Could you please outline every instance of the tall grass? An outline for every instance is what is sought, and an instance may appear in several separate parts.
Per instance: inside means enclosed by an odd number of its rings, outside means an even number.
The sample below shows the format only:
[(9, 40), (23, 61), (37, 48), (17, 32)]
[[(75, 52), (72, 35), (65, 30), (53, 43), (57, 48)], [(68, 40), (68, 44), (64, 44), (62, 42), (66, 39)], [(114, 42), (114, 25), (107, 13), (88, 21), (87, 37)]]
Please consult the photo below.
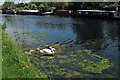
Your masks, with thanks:
[(5, 21), (3, 24), (0, 24), (0, 28), (3, 30), (5, 30), (7, 28), (6, 23)]
[(22, 50), (16, 42), (12, 40), (12, 38), (8, 36), (8, 34), (6, 32), (2, 31), (2, 60), (3, 58), (2, 65), (2, 78), (46, 78), (47, 76), (43, 73), (39, 72), (41, 71), (39, 70), (30, 62), (30, 58), (23, 52), (22, 51)]

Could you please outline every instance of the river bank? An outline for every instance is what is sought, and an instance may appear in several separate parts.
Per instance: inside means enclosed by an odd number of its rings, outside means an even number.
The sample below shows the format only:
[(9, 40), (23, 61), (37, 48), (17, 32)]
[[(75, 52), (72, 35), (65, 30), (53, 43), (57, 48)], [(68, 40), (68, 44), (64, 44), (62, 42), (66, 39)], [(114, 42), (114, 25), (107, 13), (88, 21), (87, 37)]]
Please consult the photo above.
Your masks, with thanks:
[(30, 61), (30, 57), (23, 52), (22, 51), (22, 50), (19, 45), (20, 44), (15, 44), (17, 43), (13, 41), (11, 37), (9, 37), (7, 33), (3, 31), (2, 32), (2, 78), (46, 78), (47, 76), (40, 72), (41, 71), (37, 69)]

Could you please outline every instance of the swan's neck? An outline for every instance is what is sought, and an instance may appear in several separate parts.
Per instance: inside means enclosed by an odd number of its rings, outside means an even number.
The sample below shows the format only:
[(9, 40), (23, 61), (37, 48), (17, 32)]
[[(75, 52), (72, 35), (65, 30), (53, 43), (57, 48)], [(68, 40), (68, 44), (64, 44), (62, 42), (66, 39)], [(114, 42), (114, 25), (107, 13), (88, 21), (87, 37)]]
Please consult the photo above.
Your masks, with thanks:
[(54, 52), (54, 50), (52, 49), (50, 49), (53, 54)]

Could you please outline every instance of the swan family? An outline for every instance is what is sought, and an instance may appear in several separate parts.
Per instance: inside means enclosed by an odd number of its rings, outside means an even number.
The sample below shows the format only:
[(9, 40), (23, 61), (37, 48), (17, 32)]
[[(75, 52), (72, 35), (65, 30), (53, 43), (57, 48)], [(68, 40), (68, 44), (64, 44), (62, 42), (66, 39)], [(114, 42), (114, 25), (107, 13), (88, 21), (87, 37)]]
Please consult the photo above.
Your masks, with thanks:
[[(39, 48), (35, 49), (41, 53), (41, 54), (46, 55), (52, 55), (56, 52), (54, 52), (56, 49), (50, 46), (47, 48), (39, 50), (41, 49)], [(31, 51), (26, 52), (28, 51), (25, 51), (26, 54), (31, 55), (31, 53), (35, 51), (36, 50), (29, 50)]]

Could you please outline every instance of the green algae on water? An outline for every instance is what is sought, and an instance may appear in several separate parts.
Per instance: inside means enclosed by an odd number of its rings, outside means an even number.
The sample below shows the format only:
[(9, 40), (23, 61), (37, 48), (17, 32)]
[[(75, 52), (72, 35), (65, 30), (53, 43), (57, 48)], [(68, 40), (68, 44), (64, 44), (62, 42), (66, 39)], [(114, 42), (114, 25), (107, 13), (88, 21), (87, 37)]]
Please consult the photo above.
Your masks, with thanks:
[[(81, 66), (82, 68), (82, 70), (93, 73), (102, 73), (102, 70), (106, 69), (112, 66), (114, 64), (110, 63), (110, 61), (109, 60), (100, 56), (95, 54), (94, 52), (93, 54), (91, 50), (83, 49), (85, 50), (77, 50), (76, 52), (78, 55), (79, 56), (81, 57), (78, 59), (77, 60), (74, 56), (73, 58), (73, 62), (74, 61), (78, 60), (77, 61), (75, 65), (77, 66)], [(83, 57), (85, 56), (83, 55), (87, 55), (88, 54), (90, 58)], [(80, 53), (82, 53), (82, 54), (78, 54)]]
[(62, 37), (63, 36), (65, 35), (58, 35)]
[(42, 33), (44, 32), (40, 32), (39, 31), (38, 36), (46, 36), (48, 34)]
[(28, 32), (25, 34), (33, 34), (29, 32)]
[(71, 37), (70, 39), (69, 37), (69, 39), (74, 41), (75, 39)]
[(33, 33), (27, 32), (23, 32), (23, 34), (31, 34)]

